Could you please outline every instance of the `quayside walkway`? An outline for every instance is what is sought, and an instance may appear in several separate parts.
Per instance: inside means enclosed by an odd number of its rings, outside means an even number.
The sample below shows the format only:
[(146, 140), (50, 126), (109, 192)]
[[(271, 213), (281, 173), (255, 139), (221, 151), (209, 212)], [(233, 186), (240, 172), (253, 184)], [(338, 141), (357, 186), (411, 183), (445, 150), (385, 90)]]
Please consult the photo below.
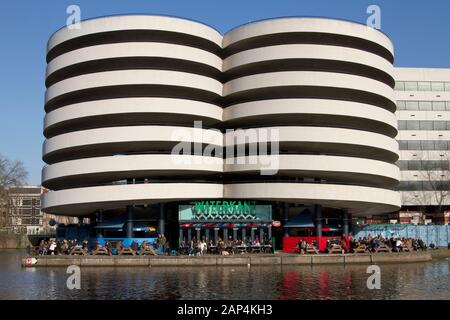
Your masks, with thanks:
[(22, 258), (22, 266), (27, 267), (51, 267), (75, 265), (82, 266), (97, 267), (116, 267), (145, 266), (149, 267), (168, 266), (222, 266), (245, 265), (308, 265), (331, 264), (353, 264), (357, 263), (366, 264), (392, 263), (424, 262), (433, 260), (430, 252), (377, 253), (355, 254), (327, 254), (303, 255), (282, 253), (270, 254), (222, 256), (213, 255), (203, 256), (90, 256), (48, 256), (26, 257)]

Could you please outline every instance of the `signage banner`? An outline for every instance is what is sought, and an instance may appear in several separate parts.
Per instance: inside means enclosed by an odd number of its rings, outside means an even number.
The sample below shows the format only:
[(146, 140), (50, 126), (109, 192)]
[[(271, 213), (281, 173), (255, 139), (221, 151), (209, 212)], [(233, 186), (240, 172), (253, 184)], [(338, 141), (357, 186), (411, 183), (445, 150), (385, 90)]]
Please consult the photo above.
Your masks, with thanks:
[(272, 205), (259, 205), (254, 201), (224, 200), (218, 200), (216, 201), (198, 201), (191, 205), (179, 205), (179, 221), (197, 221), (201, 222), (212, 221), (247, 221), (251, 220), (262, 221), (272, 221)]

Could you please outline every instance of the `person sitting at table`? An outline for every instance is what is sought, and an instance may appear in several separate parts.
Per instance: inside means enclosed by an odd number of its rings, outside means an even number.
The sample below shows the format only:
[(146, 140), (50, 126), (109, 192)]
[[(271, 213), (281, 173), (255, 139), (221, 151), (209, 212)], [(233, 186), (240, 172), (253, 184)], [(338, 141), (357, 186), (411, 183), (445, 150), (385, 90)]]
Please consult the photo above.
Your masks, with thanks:
[(216, 254), (217, 252), (217, 246), (214, 240), (210, 239), (207, 245), (207, 251), (212, 254)]
[(133, 240), (130, 246), (133, 251), (136, 252), (139, 250), (139, 246), (137, 241), (135, 240)]
[(219, 237), (218, 240), (217, 245), (217, 249), (219, 254), (222, 254), (225, 249), (225, 243), (222, 239), (222, 238)]
[(203, 239), (200, 243), (200, 254), (203, 255), (207, 252), (207, 244)]
[[(146, 251), (144, 250), (148, 248), (148, 244), (147, 240), (144, 240), (139, 247), (140, 252)], [(105, 245), (106, 247), (106, 244)]]
[(305, 240), (306, 239), (302, 239), (299, 244), (299, 253), (301, 254), (305, 254), (308, 244), (307, 243)]
[(194, 239), (191, 239), (189, 245), (189, 256), (195, 255), (196, 247), (196, 242), (195, 244)]
[(105, 243), (104, 247), (106, 248), (109, 254), (111, 254), (112, 246), (109, 240), (108, 239)]
[(180, 255), (187, 254), (188, 252), (188, 246), (187, 246), (185, 238), (184, 237), (180, 244), (179, 249), (179, 253)]
[(268, 239), (266, 245), (266, 252), (273, 253), (273, 244), (271, 239)]
[(124, 248), (123, 247), (122, 241), (118, 241), (116, 246), (117, 252), (117, 253), (122, 252), (120, 251)]

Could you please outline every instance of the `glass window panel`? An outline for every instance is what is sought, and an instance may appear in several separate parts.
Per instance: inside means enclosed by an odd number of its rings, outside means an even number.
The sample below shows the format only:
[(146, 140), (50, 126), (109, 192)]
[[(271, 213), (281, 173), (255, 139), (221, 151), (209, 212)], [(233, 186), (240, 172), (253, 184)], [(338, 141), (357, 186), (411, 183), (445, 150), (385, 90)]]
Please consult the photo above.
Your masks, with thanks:
[(446, 111), (450, 111), (450, 101), (447, 101), (446, 104)]
[(440, 141), (435, 141), (436, 149), (434, 150), (447, 150), (448, 148), (448, 142), (444, 140)]
[(420, 130), (433, 130), (433, 121), (420, 121)]
[(398, 189), (396, 190), (402, 190), (402, 191), (406, 190), (406, 188), (407, 182), (405, 182), (401, 181), (398, 185)]
[(418, 91), (418, 89), (417, 82), (405, 82), (405, 91)]
[(398, 130), (407, 130), (407, 121), (403, 120), (399, 120), (398, 123)]
[(446, 130), (446, 121), (434, 121), (433, 124), (433, 130)]
[(395, 84), (395, 90), (402, 91), (406, 90), (405, 89), (404, 82), (402, 81), (397, 81)]
[(435, 149), (435, 145), (434, 141), (422, 141), (420, 142), (421, 148), (421, 150), (433, 150)]
[(450, 121), (446, 121), (446, 130), (450, 130)]
[(429, 82), (418, 82), (418, 90), (421, 91), (431, 91), (431, 83)]
[(444, 86), (444, 82), (432, 82), (431, 87), (432, 87), (432, 91), (445, 91)]
[(418, 121), (407, 121), (407, 130), (419, 130), (420, 128), (420, 122)]
[(408, 141), (408, 150), (418, 150), (422, 149), (420, 147), (420, 141)]
[(422, 186), (423, 186), (421, 181), (407, 181), (405, 184), (405, 190), (410, 191), (422, 190)]
[(422, 161), (421, 164), (421, 169), (424, 170), (433, 170), (435, 168), (436, 164), (435, 165), (434, 161)]
[(433, 104), (433, 111), (445, 111), (445, 102), (441, 101), (434, 101)]
[(431, 111), (432, 109), (432, 102), (430, 101), (420, 101), (419, 104), (419, 110), (424, 111)]
[(426, 161), (430, 164), (426, 169), (429, 170), (448, 170), (448, 161)]
[(397, 101), (397, 109), (400, 110), (404, 110), (406, 109), (406, 105), (405, 101)]
[(446, 82), (444, 85), (445, 87), (445, 91), (450, 91), (450, 82)]
[(408, 161), (408, 170), (420, 170), (420, 161)]
[(407, 161), (401, 160), (403, 161), (397, 161), (396, 164), (400, 169), (401, 170), (408, 170), (408, 161)]
[(411, 110), (415, 111), (419, 110), (419, 105), (418, 101), (406, 101), (406, 110)]
[(399, 141), (399, 149), (402, 150), (408, 150), (408, 141)]

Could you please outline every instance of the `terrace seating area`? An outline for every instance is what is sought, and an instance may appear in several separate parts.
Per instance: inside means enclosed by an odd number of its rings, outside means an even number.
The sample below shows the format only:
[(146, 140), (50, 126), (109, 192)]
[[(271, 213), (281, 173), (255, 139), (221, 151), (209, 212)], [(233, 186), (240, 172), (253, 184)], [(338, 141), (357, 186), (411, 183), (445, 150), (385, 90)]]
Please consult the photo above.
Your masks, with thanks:
[(210, 254), (226, 255), (247, 254), (274, 253), (271, 240), (265, 240), (260, 242), (258, 238), (254, 239), (253, 241), (249, 238), (244, 241), (240, 239), (234, 240), (223, 240), (219, 237), (217, 241), (211, 240), (208, 241), (202, 240), (197, 241), (195, 238), (188, 242), (184, 239), (180, 245), (179, 253), (180, 255), (199, 256)]
[[(192, 239), (188, 242), (184, 238), (180, 245), (178, 251), (170, 250), (170, 246), (164, 236), (160, 236), (156, 242), (151, 244), (144, 240), (141, 244), (134, 240), (129, 246), (124, 246), (121, 241), (106, 241), (103, 246), (98, 243), (90, 246), (88, 241), (66, 240), (56, 240), (42, 241), (39, 246), (29, 247), (29, 254), (37, 256), (50, 255), (76, 255), (80, 256), (95, 255), (109, 256), (114, 255), (142, 256), (147, 255), (185, 255), (189, 256), (220, 255), (265, 254), (274, 254), (274, 248), (271, 240), (265, 239), (261, 243), (257, 237), (253, 241), (249, 238), (244, 241), (239, 239), (235, 240), (223, 240), (219, 237), (217, 241), (212, 240), (208, 241)], [(424, 251), (428, 249), (422, 239), (406, 238), (386, 238), (380, 235), (373, 237), (367, 237), (350, 240), (350, 246), (346, 245), (345, 241), (328, 241), (326, 250), (321, 251), (325, 253), (334, 254), (353, 253), (357, 254)], [(316, 242), (309, 243), (303, 240), (293, 248), (300, 254), (320, 254), (319, 246)]]
[(423, 251), (427, 250), (427, 246), (422, 239), (406, 238), (397, 238), (393, 237), (387, 238), (379, 235), (375, 237), (368, 236), (367, 238), (351, 239), (350, 242), (350, 246), (348, 246), (344, 238), (342, 240), (334, 239), (336, 240), (327, 241), (326, 249), (319, 250), (319, 246), (316, 241), (309, 242), (302, 240), (293, 248), (296, 253), (303, 254), (321, 254), (319, 253), (336, 254), (353, 253), (357, 254), (372, 253), (410, 252), (417, 251)]
[(380, 235), (373, 237), (369, 235), (368, 237), (360, 238), (358, 240), (354, 239), (350, 242), (351, 252), (356, 253), (379, 253), (386, 252), (384, 253), (395, 252), (402, 252), (423, 251), (427, 250), (427, 246), (422, 239), (408, 238), (396, 238), (394, 237), (386, 238)]
[(169, 249), (167, 240), (161, 236), (156, 243), (152, 244), (148, 243), (145, 239), (140, 245), (135, 241), (133, 241), (130, 246), (124, 246), (122, 241), (106, 241), (104, 245), (100, 245), (98, 242), (91, 246), (89, 245), (88, 241), (66, 240), (55, 240), (43, 241), (37, 246), (29, 247), (29, 254), (34, 256), (55, 255), (61, 255), (86, 256), (90, 255), (99, 256), (126, 255), (132, 256), (141, 255), (157, 255), (166, 253)]

